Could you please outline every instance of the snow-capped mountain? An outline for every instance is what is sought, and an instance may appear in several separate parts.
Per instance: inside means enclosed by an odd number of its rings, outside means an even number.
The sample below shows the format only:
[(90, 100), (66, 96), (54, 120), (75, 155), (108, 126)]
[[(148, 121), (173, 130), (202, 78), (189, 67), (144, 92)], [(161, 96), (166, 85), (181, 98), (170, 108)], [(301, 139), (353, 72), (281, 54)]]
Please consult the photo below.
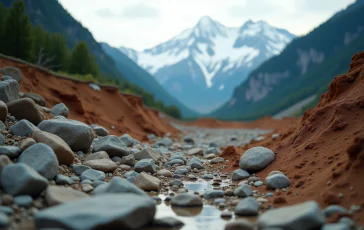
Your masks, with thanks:
[(208, 112), (216, 108), (229, 99), (234, 88), (245, 80), (251, 70), (272, 56), (280, 53), (283, 49), (295, 36), (285, 30), (272, 27), (267, 22), (261, 21), (255, 22), (248, 20), (241, 28), (229, 28), (206, 16), (204, 16), (195, 27), (184, 31), (170, 40), (150, 49), (139, 52), (121, 46), (120, 50), (154, 76), (158, 81), (164, 87), (186, 105), (200, 112)]

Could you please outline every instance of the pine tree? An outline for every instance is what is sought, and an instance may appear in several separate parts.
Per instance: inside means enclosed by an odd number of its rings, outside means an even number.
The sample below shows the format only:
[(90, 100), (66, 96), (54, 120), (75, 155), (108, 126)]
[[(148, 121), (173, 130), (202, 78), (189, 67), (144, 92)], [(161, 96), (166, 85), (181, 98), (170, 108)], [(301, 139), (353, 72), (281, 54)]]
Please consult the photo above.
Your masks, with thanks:
[(23, 1), (15, 1), (13, 4), (6, 17), (4, 27), (6, 35), (3, 39), (4, 51), (5, 54), (19, 58), (25, 60), (30, 61), (35, 58), (32, 57), (33, 53), (33, 46), (32, 27), (30, 23), (28, 15), (25, 14), (25, 5)]
[(66, 70), (68, 65), (68, 61), (69, 55), (68, 49), (65, 38), (62, 35), (58, 34), (54, 34), (51, 39), (51, 45), (50, 52), (52, 56), (53, 59), (51, 68), (56, 71), (61, 70)]
[[(3, 41), (5, 33), (4, 28), (4, 24), (5, 18), (7, 14), (7, 10), (6, 9), (0, 1), (0, 41)], [(4, 45), (2, 44), (0, 44), (0, 53), (2, 53), (4, 48)]]
[(88, 48), (87, 44), (83, 41), (80, 41), (72, 50), (72, 52), (69, 65), (69, 72), (75, 74), (83, 74), (81, 75), (91, 74), (94, 76), (98, 76), (98, 68), (93, 57), (91, 55)]

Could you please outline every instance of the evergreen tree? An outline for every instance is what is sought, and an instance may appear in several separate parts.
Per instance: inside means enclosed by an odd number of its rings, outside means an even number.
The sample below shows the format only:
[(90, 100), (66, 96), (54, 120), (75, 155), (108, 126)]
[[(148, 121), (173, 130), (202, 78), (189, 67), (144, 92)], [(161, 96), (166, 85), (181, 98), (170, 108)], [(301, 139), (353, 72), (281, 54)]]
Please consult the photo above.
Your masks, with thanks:
[[(7, 14), (7, 10), (6, 9), (0, 1), (0, 41), (3, 41), (5, 33), (4, 28), (4, 24), (5, 18)], [(2, 44), (0, 44), (0, 53), (2, 53), (4, 48), (4, 45)]]
[(15, 1), (13, 4), (6, 17), (4, 27), (6, 34), (3, 39), (4, 51), (5, 54), (19, 58), (24, 60), (31, 61), (33, 53), (33, 46), (32, 27), (30, 23), (28, 15), (25, 14), (25, 5), (23, 1)]
[(69, 54), (65, 38), (62, 35), (58, 34), (54, 34), (51, 39), (51, 43), (50, 52), (52, 60), (52, 65), (50, 66), (53, 70), (58, 71), (62, 69), (62, 70), (66, 70), (67, 69), (68, 61)]
[(69, 72), (75, 74), (84, 74), (82, 75), (91, 74), (96, 77), (98, 74), (98, 68), (93, 57), (91, 55), (88, 48), (87, 44), (83, 41), (82, 41), (77, 44), (76, 45), (72, 50), (69, 66)]

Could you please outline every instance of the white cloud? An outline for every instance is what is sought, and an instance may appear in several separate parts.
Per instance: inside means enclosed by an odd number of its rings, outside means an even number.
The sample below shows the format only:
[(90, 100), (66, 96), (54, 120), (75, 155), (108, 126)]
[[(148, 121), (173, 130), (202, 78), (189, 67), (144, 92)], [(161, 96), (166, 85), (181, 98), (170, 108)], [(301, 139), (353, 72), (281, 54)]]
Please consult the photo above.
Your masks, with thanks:
[(96, 40), (106, 42), (113, 46), (123, 46), (141, 50), (152, 47), (178, 34), (187, 28), (193, 27), (203, 15), (207, 15), (227, 26), (240, 26), (249, 19), (256, 20), (264, 20), (277, 27), (286, 29), (297, 35), (305, 34), (329, 18), (336, 12), (344, 8), (355, 0), (331, 0), (329, 5), (327, 1), (315, 0), (201, 0), (96, 0), (60, 0), (61, 4), (79, 21), (92, 32)]

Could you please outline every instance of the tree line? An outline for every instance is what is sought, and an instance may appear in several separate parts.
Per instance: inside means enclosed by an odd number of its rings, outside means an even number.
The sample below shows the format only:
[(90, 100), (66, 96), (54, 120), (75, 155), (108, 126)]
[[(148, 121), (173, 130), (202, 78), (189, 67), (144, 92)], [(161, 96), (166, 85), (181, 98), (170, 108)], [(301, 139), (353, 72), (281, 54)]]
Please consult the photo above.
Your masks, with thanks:
[(65, 37), (60, 34), (54, 33), (50, 33), (46, 31), (40, 26), (33, 26), (30, 22), (29, 17), (25, 12), (25, 3), (21, 0), (13, 2), (12, 8), (5, 8), (0, 1), (0, 53), (18, 58), (35, 64), (39, 66), (83, 80), (91, 80), (98, 83), (105, 83), (117, 85), (120, 91), (139, 95), (143, 97), (144, 104), (157, 109), (167, 114), (177, 118), (181, 118), (181, 114), (179, 108), (175, 106), (167, 106), (161, 101), (155, 100), (154, 95), (147, 92), (141, 88), (128, 82), (122, 82), (115, 76), (106, 76), (101, 73), (93, 55), (90, 52), (87, 43), (83, 41), (79, 41), (75, 46), (70, 49), (67, 45)]

